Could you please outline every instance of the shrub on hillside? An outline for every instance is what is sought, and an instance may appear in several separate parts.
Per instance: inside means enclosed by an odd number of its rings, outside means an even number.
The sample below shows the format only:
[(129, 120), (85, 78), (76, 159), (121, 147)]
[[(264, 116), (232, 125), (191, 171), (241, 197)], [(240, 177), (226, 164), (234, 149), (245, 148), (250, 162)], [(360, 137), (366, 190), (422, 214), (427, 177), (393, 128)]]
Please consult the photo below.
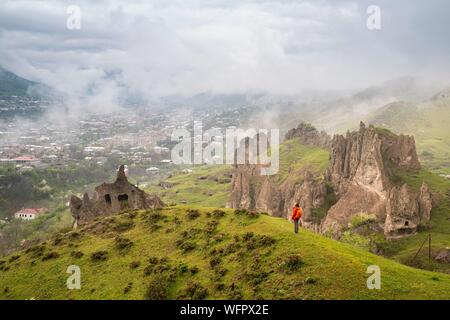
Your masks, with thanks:
[(194, 266), (190, 268), (189, 271), (192, 275), (194, 275), (198, 273), (199, 272), (199, 268), (196, 266)]
[(68, 235), (71, 240), (74, 240), (80, 238), (80, 236), (81, 236), (79, 232), (73, 231), (72, 233), (71, 231)]
[(82, 257), (83, 257), (84, 253), (83, 255), (83, 252), (79, 251), (72, 251), (71, 254), (72, 257), (78, 259)]
[(161, 214), (161, 213), (157, 211), (152, 211), (148, 216), (147, 221), (150, 223), (156, 223), (165, 218), (165, 216)]
[(43, 254), (45, 250), (45, 245), (36, 245), (29, 248), (24, 252), (26, 253), (30, 253), (33, 258), (41, 257)]
[(186, 253), (191, 251), (195, 249), (196, 248), (196, 244), (195, 242), (187, 241), (185, 242), (184, 242), (179, 246), (183, 253)]
[(215, 232), (219, 223), (217, 220), (213, 220), (212, 222), (211, 220), (205, 228), (204, 231), (208, 236), (212, 236)]
[(130, 248), (133, 244), (133, 243), (130, 239), (124, 238), (119, 236), (115, 238), (115, 247), (120, 250), (122, 250)]
[(155, 265), (153, 264), (158, 264), (159, 260), (157, 257), (150, 257), (148, 260), (149, 263)]
[(376, 216), (373, 214), (364, 213), (360, 213), (355, 215), (351, 218), (350, 226), (351, 228), (355, 228), (359, 227), (363, 225), (369, 224), (376, 221)]
[(318, 280), (316, 278), (312, 277), (307, 277), (304, 282), (306, 284), (316, 284)]
[(296, 255), (291, 255), (289, 256), (283, 260), (280, 266), (281, 269), (288, 272), (294, 272), (298, 270), (304, 264), (300, 256)]
[(198, 210), (190, 209), (186, 212), (188, 220), (193, 220), (199, 217), (200, 217), (200, 212)]
[(108, 253), (109, 252), (101, 250), (103, 251), (97, 251), (91, 254), (91, 260), (94, 261), (102, 261), (107, 260), (108, 256)]
[(131, 211), (133, 212), (128, 212), (125, 216), (129, 219), (133, 219), (137, 216), (138, 212), (136, 211)]
[(214, 257), (210, 259), (209, 264), (211, 268), (214, 268), (220, 265), (221, 261), (222, 260), (218, 257)]
[(244, 276), (244, 279), (252, 286), (256, 286), (266, 280), (269, 274), (268, 273), (261, 270), (249, 270), (251, 271), (246, 271), (243, 276)]
[(15, 261), (19, 259), (20, 257), (20, 255), (14, 255), (10, 257), (9, 261), (10, 263)]
[(221, 210), (217, 209), (213, 211), (212, 214), (215, 218), (221, 218), (225, 216), (225, 212)]
[(200, 300), (204, 299), (207, 295), (207, 289), (203, 287), (200, 283), (192, 281), (190, 281), (185, 288), (181, 293), (179, 296), (179, 298), (185, 299)]
[(42, 261), (44, 261), (58, 258), (60, 256), (57, 252), (53, 252), (53, 251), (48, 253), (42, 257)]
[(159, 275), (154, 275), (151, 279), (149, 283), (144, 297), (148, 300), (164, 300), (168, 299), (168, 295), (170, 286), (172, 282), (170, 278), (171, 277), (165, 276), (167, 275), (157, 274)]
[(113, 226), (113, 230), (117, 232), (124, 232), (130, 230), (134, 227), (134, 222), (129, 220), (124, 220), (126, 221), (121, 220), (123, 221), (116, 221)]
[(131, 291), (133, 283), (131, 282), (130, 281), (124, 289), (124, 294), (126, 294)]
[(248, 213), (249, 212), (245, 209), (236, 209), (234, 212), (235, 215), (247, 215)]

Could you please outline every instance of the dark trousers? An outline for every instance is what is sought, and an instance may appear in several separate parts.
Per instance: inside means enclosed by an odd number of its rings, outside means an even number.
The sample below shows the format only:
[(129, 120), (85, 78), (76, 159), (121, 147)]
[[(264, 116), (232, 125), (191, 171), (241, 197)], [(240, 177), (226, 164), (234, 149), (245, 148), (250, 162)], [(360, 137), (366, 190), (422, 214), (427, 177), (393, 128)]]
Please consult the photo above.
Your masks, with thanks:
[(299, 219), (295, 219), (297, 220), (294, 220), (294, 232), (297, 233), (298, 233), (299, 229)]

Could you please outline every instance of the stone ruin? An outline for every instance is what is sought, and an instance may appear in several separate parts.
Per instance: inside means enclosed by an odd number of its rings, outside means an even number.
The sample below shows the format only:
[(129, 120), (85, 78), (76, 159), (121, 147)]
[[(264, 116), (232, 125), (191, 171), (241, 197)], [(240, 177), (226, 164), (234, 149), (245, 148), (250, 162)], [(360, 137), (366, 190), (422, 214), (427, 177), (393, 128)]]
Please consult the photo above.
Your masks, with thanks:
[(145, 193), (145, 192), (129, 182), (125, 173), (125, 166), (121, 165), (118, 171), (115, 183), (104, 183), (96, 187), (92, 199), (86, 192), (82, 199), (73, 195), (70, 200), (70, 210), (72, 215), (75, 220), (74, 227), (88, 223), (98, 216), (106, 216), (115, 214), (127, 210), (163, 208), (165, 205), (159, 197)]

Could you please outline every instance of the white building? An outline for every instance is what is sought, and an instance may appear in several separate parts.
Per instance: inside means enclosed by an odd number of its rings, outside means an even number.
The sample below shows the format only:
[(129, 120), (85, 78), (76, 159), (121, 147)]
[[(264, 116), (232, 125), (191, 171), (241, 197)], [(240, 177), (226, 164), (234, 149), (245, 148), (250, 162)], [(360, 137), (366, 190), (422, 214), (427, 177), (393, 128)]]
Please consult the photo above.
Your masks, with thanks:
[(148, 173), (153, 173), (151, 174), (155, 173), (159, 173), (160, 169), (156, 167), (149, 167), (151, 168), (147, 168), (146, 171)]
[(26, 221), (35, 219), (35, 218), (44, 213), (48, 210), (44, 208), (24, 208), (14, 214), (15, 218), (18, 219), (24, 220)]

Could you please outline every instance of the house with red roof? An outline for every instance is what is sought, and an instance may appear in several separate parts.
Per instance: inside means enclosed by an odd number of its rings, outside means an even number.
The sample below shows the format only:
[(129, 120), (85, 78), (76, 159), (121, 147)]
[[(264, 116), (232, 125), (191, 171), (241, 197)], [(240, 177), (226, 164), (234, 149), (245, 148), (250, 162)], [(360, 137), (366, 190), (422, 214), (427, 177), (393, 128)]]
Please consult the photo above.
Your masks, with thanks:
[(43, 214), (47, 212), (47, 209), (45, 208), (22, 208), (22, 209), (15, 213), (14, 215), (16, 219), (17, 219), (26, 220), (24, 221), (32, 220)]

